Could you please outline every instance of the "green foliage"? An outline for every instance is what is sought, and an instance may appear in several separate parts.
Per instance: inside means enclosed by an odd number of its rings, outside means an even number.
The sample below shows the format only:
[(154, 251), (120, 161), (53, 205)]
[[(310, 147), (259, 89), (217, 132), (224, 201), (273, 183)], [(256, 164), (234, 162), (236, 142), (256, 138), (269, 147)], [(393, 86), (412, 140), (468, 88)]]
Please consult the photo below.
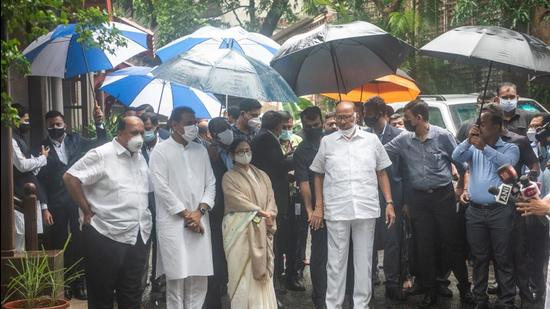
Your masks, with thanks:
[[(6, 296), (3, 301), (16, 297), (26, 300), (26, 308), (35, 308), (38, 303), (43, 300), (48, 300), (53, 307), (57, 298), (56, 293), (62, 288), (68, 287), (70, 284), (83, 275), (83, 271), (76, 269), (81, 260), (78, 261), (69, 267), (55, 270), (50, 267), (46, 251), (43, 249), (40, 254), (33, 255), (29, 256), (25, 251), (25, 257), (21, 259), (21, 263), (17, 265), (11, 260), (8, 261), (8, 266), (14, 271), (15, 275), (11, 277), (7, 286)], [(60, 254), (62, 255), (66, 250), (71, 238), (70, 234)], [(49, 291), (50, 295), (44, 295)]]
[[(1, 120), (3, 125), (7, 127), (16, 126), (19, 120), (14, 110), (11, 106), (11, 99), (6, 89), (9, 70), (13, 68), (22, 74), (28, 74), (30, 70), (30, 65), (21, 52), (22, 48), (40, 36), (46, 34), (59, 24), (65, 24), (69, 22), (76, 22), (79, 41), (91, 46), (103, 48), (112, 53), (115, 46), (119, 46), (124, 44), (117, 29), (109, 29), (102, 26), (108, 21), (107, 13), (95, 7), (82, 8), (82, 0), (13, 0), (11, 1), (1, 1), (2, 30), (1, 57), (2, 70), (1, 74), (2, 84), (1, 104), (2, 108)], [(7, 38), (9, 33), (21, 39)]]
[(158, 1), (154, 1), (154, 14), (156, 14), (157, 21), (159, 26), (156, 33), (158, 36), (160, 46), (165, 44), (180, 37), (188, 34), (196, 30), (200, 27), (205, 24), (205, 20), (200, 17), (206, 9), (206, 5), (205, 1), (182, 0), (160, 0)]
[[(117, 128), (119, 120), (121, 115), (114, 113), (110, 113), (108, 117), (105, 119), (103, 124), (105, 129), (107, 133), (107, 136), (109, 140), (113, 139), (117, 134)], [(85, 128), (88, 137), (93, 138), (97, 137), (97, 133), (96, 131), (95, 124), (91, 123)], [(80, 133), (81, 129), (78, 128), (73, 131)]]

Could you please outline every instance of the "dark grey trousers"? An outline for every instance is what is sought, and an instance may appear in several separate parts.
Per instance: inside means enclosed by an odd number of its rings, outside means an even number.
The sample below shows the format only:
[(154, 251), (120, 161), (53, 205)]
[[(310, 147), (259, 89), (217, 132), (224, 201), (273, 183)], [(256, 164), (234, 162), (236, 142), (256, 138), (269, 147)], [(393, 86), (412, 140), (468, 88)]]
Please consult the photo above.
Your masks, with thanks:
[(515, 289), (513, 269), (511, 244), (514, 219), (514, 208), (509, 206), (503, 206), (492, 210), (480, 209), (469, 207), (466, 211), (467, 238), (474, 258), (473, 279), (474, 283), (473, 292), (477, 302), (487, 302), (488, 296), (486, 292), (488, 286), (489, 264), (492, 256), (494, 258), (496, 271), (496, 277), (499, 287), (499, 291), (498, 302), (502, 304), (513, 304), (515, 295)]
[(316, 230), (311, 229), (311, 244), (310, 267), (310, 272), (312, 284), (312, 298), (315, 305), (320, 306), (325, 303), (325, 299), (327, 287), (327, 272), (326, 268), (328, 252), (327, 243), (327, 230), (325, 225), (322, 229)]
[(386, 287), (401, 287), (400, 277), (401, 267), (401, 256), (400, 247), (402, 227), (402, 206), (397, 205), (394, 207), (396, 214), (395, 224), (393, 224), (389, 229), (385, 223), (385, 206), (381, 208), (381, 216), (377, 219), (375, 231), (375, 235), (373, 255), (373, 275), (378, 262), (378, 256), (377, 251), (383, 248), (384, 252), (383, 269), (384, 269), (385, 283)]

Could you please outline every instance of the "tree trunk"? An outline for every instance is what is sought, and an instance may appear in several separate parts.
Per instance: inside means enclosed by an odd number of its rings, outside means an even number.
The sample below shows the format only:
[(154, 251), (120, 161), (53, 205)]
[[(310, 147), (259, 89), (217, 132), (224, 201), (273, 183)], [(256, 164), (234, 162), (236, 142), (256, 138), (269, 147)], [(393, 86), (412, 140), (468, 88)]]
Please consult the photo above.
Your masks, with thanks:
[(272, 4), (260, 29), (260, 33), (269, 37), (273, 35), (274, 30), (276, 29), (277, 25), (285, 10), (288, 6), (289, 2), (288, 0), (274, 0)]

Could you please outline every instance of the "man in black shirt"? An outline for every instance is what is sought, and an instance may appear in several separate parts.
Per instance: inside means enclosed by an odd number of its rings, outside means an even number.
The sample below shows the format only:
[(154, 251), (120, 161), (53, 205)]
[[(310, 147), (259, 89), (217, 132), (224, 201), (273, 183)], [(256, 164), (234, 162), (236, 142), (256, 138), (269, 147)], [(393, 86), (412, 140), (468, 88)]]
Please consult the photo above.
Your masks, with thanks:
[(240, 103), (239, 108), (239, 116), (236, 121), (231, 127), (233, 131), (235, 139), (240, 138), (244, 138), (251, 144), (252, 140), (258, 132), (261, 124), (259, 116), (260, 116), (262, 106), (258, 101), (252, 100), (245, 100)]
[[(304, 131), (305, 138), (299, 145), (294, 153), (295, 175), (296, 181), (299, 186), (301, 195), (304, 203), (307, 214), (308, 222), (310, 222), (314, 209), (315, 202), (314, 185), (314, 173), (309, 168), (319, 148), (321, 139), (323, 135), (323, 126), (321, 110), (316, 106), (306, 108), (300, 115)], [(325, 296), (327, 287), (326, 276), (327, 250), (327, 236), (326, 229), (323, 225), (320, 229), (311, 229), (311, 246), (310, 269), (311, 279), (313, 288), (312, 293), (312, 298), (316, 308), (326, 308), (325, 301)]]

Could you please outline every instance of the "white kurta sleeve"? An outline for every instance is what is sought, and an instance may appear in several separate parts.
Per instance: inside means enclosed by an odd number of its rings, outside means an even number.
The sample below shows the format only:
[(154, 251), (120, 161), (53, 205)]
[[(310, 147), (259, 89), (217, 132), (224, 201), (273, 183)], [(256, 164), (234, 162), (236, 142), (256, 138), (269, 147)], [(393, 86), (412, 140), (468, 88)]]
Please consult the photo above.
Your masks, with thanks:
[(67, 172), (69, 174), (79, 179), (83, 185), (91, 185), (97, 182), (104, 176), (105, 172), (105, 163), (102, 156), (96, 149), (92, 149), (87, 153), (72, 166)]
[(201, 203), (205, 203), (212, 209), (215, 203), (216, 187), (216, 181), (209, 159), (208, 155), (205, 150), (205, 158), (204, 162), (205, 168), (205, 186), (203, 195), (201, 199)]
[(28, 172), (34, 171), (42, 167), (46, 166), (47, 162), (47, 159), (43, 154), (38, 157), (26, 158), (20, 149), (20, 148), (16, 141), (12, 138), (12, 144), (13, 164), (19, 172), (23, 173)]
[(152, 153), (149, 163), (149, 169), (150, 181), (152, 182), (156, 201), (156, 207), (163, 207), (172, 215), (176, 215), (186, 209), (185, 205), (181, 201), (170, 188), (168, 176), (169, 174), (169, 164), (170, 160), (167, 160), (161, 152), (155, 150)]

